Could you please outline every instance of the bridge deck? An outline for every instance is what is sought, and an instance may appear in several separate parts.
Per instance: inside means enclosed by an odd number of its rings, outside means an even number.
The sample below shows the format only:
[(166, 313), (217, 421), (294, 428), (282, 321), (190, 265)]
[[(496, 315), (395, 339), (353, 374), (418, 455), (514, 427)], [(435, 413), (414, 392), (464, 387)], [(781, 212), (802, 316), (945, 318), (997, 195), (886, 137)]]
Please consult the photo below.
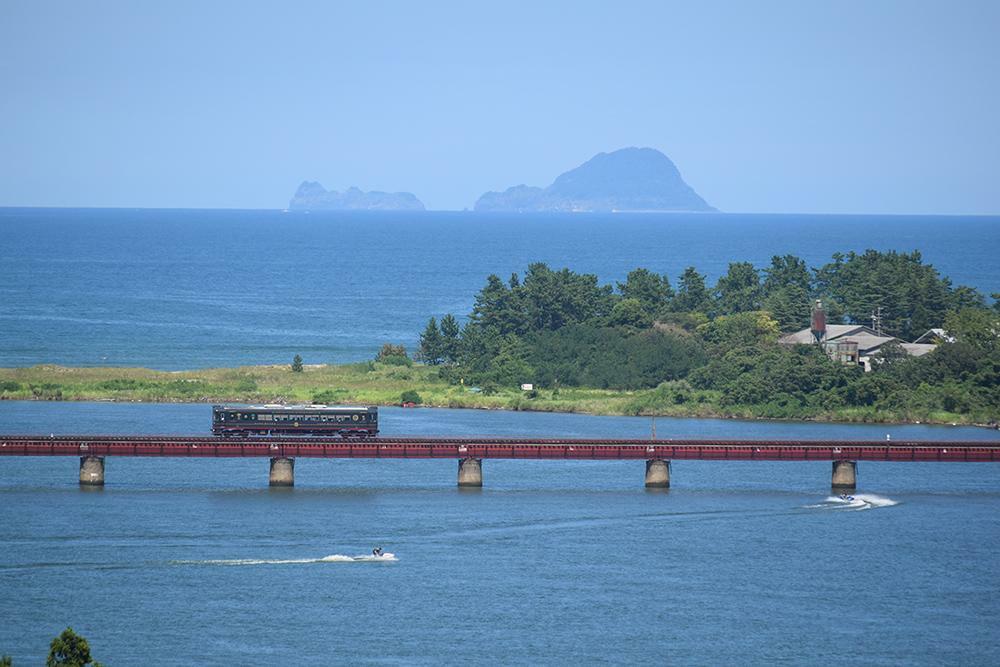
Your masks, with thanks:
[(977, 462), (1000, 461), (1000, 441), (937, 441), (695, 440), (480, 438), (379, 438), (360, 441), (318, 437), (286, 437), (226, 438), (199, 436), (67, 435), (51, 436), (22, 435), (0, 435), (0, 456), (122, 456), (222, 458), (232, 457), (457, 459), (468, 458), (614, 460), (656, 459), (689, 460), (861, 460), (884, 461)]

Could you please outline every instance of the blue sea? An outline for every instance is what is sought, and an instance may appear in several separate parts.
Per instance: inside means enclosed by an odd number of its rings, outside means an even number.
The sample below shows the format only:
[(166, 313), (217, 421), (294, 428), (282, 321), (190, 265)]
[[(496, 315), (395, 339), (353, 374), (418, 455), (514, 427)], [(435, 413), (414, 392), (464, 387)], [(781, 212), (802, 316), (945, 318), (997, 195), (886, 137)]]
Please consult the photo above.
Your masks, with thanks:
[(371, 358), (383, 342), (403, 343), (412, 350), (429, 316), (466, 315), (489, 272), (507, 278), (536, 261), (597, 275), (604, 284), (622, 280), (630, 270), (641, 266), (677, 278), (686, 266), (694, 266), (714, 282), (732, 261), (749, 261), (763, 268), (774, 254), (796, 254), (814, 268), (830, 261), (833, 252), (879, 250), (921, 251), (925, 259), (958, 284), (974, 286), (986, 294), (1000, 291), (1000, 217), (844, 216), (687, 214), (490, 215), (466, 213), (313, 213), (270, 211), (190, 210), (0, 209), (0, 367), (53, 363), (72, 365), (114, 365), (177, 369), (287, 362), (300, 353), (307, 363), (347, 362)]
[[(1000, 540), (1000, 465), (860, 462), (858, 490), (852, 502), (830, 495), (830, 462), (674, 462), (670, 491), (645, 491), (642, 462), (485, 461), (482, 490), (458, 490), (455, 461), (298, 460), (293, 489), (268, 489), (266, 459), (214, 460), (108, 458), (105, 489), (80, 489), (77, 458), (0, 457), (0, 650), (20, 666), (43, 663), (49, 640), (68, 625), (89, 639), (95, 657), (106, 665), (605, 664), (1000, 665), (1000, 570), (994, 563)], [(1000, 219), (950, 217), (674, 215), (303, 214), (274, 211), (205, 211), (0, 209), (0, 367), (39, 364), (146, 366), (167, 369), (287, 362), (298, 352), (309, 364), (369, 359), (384, 341), (413, 345), (428, 316), (467, 313), (488, 272), (506, 276), (536, 260), (617, 281), (639, 265), (675, 277), (691, 264), (715, 280), (733, 260), (766, 265), (773, 254), (796, 253), (815, 268), (839, 250), (916, 250), (957, 283), (1000, 292)], [(0, 401), (0, 433), (208, 433), (210, 406)], [(381, 428), (388, 434), (646, 437), (653, 427), (650, 419), (548, 414), (384, 408)], [(996, 431), (975, 428), (657, 419), (659, 437), (1000, 440)], [(378, 543), (397, 557), (378, 563), (363, 558)]]

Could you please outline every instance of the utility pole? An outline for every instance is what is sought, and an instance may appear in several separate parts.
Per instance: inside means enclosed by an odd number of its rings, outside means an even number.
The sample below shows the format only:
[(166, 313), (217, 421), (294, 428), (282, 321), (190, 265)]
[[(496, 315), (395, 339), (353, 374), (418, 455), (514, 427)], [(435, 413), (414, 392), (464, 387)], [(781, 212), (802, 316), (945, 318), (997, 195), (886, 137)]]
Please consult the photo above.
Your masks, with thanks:
[(882, 323), (881, 306), (877, 306), (875, 310), (873, 310), (871, 318), (873, 326), (873, 328), (877, 336), (882, 336)]

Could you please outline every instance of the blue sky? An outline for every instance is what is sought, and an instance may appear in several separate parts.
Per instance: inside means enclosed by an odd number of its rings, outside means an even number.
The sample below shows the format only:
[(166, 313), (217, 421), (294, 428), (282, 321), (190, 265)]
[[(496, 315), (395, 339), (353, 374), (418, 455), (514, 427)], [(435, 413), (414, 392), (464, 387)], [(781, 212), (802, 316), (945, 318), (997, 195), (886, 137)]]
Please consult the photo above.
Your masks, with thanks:
[(481, 192), (521, 183), (543, 185), (596, 153), (631, 145), (657, 147), (673, 159), (688, 182), (711, 204), (725, 211), (1000, 214), (1000, 2), (404, 2), (90, 2), (2, 1), (0, 9), (0, 205), (282, 208), (301, 179), (319, 180), (327, 187), (412, 191), (432, 209), (470, 208)]

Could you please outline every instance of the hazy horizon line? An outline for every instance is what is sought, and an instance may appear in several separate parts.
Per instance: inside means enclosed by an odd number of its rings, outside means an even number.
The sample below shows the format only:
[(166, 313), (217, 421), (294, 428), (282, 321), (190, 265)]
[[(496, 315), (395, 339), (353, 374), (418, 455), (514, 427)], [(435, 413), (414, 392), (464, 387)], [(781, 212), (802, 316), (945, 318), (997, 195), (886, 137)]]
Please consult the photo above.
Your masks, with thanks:
[(1000, 213), (950, 213), (934, 212), (930, 213), (894, 212), (889, 213), (865, 212), (754, 211), (639, 210), (589, 211), (478, 211), (471, 208), (457, 209), (393, 210), (365, 209), (332, 209), (300, 210), (277, 207), (269, 208), (256, 208), (233, 206), (125, 206), (91, 205), (66, 206), (56, 205), (16, 205), (0, 204), (0, 211), (17, 209), (48, 210), (125, 210), (148, 211), (256, 211), (279, 212), (300, 215), (338, 213), (367, 214), (394, 214), (469, 213), (486, 217), (543, 215), (565, 215), (569, 216), (592, 215), (693, 215), (703, 216), (720, 215), (771, 216), (836, 216), (881, 217), (951, 217), (1000, 218)]

